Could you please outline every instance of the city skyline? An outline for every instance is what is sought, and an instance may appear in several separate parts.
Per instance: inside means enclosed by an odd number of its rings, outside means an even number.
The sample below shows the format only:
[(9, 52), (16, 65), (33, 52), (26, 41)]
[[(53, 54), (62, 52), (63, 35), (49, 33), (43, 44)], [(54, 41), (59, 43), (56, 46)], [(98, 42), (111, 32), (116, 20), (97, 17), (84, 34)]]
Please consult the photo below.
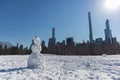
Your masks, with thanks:
[(112, 36), (117, 37), (118, 41), (120, 41), (119, 27), (120, 23), (119, 24), (120, 18), (119, 14), (120, 12), (119, 8), (117, 11), (109, 11), (102, 9), (106, 7), (103, 7), (104, 0), (98, 1), (94, 0), (90, 1), (86, 0), (83, 1), (79, 0), (68, 0), (64, 1), (64, 0), (59, 1), (51, 0), (53, 1), (44, 0), (46, 1), (38, 0), (35, 1), (31, 0), (27, 1), (29, 0), (23, 1), (25, 0), (17, 1), (11, 0), (13, 1), (5, 0), (7, 1), (1, 0), (0, 4), (0, 8), (1, 12), (0, 15), (0, 41), (8, 41), (13, 44), (16, 45), (16, 43), (19, 43), (24, 45), (25, 46), (30, 46), (31, 42), (35, 35), (39, 36), (42, 39), (40, 40), (45, 40), (46, 44), (48, 44), (48, 40), (51, 36), (51, 29), (53, 26), (56, 30), (56, 42), (61, 41), (67, 38), (68, 37), (74, 37), (74, 41), (77, 42), (81, 42), (89, 40), (89, 28), (88, 17), (87, 13), (90, 11), (91, 12), (92, 20), (93, 37), (94, 35), (93, 39), (99, 38), (100, 37), (104, 39), (105, 39), (104, 33), (105, 25), (105, 20), (108, 19), (109, 19), (110, 27), (112, 31)]

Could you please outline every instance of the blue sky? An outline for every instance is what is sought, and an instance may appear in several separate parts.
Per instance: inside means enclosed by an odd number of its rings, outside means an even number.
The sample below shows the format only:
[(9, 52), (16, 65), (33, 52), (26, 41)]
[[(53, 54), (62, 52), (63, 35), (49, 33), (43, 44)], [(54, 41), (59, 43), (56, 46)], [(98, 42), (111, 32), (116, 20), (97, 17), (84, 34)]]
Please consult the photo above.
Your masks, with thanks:
[(83, 40), (87, 41), (89, 38), (88, 18), (88, 11), (92, 12), (91, 13), (93, 29), (93, 35), (94, 39), (100, 37), (104, 38), (105, 20), (108, 19), (110, 20), (110, 27), (112, 31), (113, 36), (116, 37), (117, 37), (118, 41), (120, 41), (120, 9), (115, 11), (105, 10), (105, 7), (103, 6), (104, 2), (104, 0), (0, 0), (0, 41), (8, 41), (15, 45), (18, 43), (25, 45), (23, 46), (28, 46), (31, 44), (31, 40), (33, 39), (36, 34), (38, 36), (42, 39), (40, 40), (45, 40), (46, 44), (48, 43), (48, 40), (51, 36), (51, 28), (54, 27), (56, 28), (56, 35), (57, 41), (61, 41), (66, 39), (66, 37), (74, 37), (74, 41), (77, 42), (82, 42)]

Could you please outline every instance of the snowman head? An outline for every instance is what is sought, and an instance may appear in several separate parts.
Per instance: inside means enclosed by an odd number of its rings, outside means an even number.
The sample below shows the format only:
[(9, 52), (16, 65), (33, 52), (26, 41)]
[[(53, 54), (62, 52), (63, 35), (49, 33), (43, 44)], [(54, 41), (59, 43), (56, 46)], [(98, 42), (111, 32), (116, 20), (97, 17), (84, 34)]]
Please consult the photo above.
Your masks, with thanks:
[(41, 41), (39, 37), (37, 36), (35, 36), (34, 40), (34, 44), (39, 45), (41, 44)]

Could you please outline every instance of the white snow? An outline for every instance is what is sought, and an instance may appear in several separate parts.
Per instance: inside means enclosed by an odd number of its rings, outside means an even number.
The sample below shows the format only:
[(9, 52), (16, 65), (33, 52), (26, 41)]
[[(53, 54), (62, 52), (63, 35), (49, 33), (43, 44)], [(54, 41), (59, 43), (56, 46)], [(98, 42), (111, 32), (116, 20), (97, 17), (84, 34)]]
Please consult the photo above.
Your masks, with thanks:
[(28, 68), (35, 69), (42, 69), (43, 67), (44, 59), (42, 54), (40, 53), (42, 49), (41, 47), (41, 43), (40, 38), (36, 36), (34, 39), (34, 44), (32, 46), (32, 52), (29, 57), (28, 60)]
[(10, 55), (8, 56), (0, 56), (0, 80), (120, 80), (120, 55), (113, 55), (111, 56), (107, 55), (106, 57), (100, 56), (66, 56), (48, 55), (44, 55), (45, 60), (44, 64), (44, 68), (42, 70), (40, 69), (33, 69), (27, 68), (27, 61), (29, 56), (23, 55), (24, 56), (16, 55)]

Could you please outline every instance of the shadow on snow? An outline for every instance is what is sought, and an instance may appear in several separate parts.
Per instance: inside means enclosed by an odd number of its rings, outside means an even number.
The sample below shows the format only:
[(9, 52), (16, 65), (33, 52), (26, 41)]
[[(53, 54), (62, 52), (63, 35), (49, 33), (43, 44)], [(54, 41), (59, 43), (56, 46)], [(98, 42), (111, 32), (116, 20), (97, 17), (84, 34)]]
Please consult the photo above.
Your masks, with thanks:
[(26, 67), (18, 67), (20, 68), (15, 68), (3, 69), (0, 70), (0, 74), (2, 72), (6, 72), (17, 71), (26, 69), (30, 69)]

